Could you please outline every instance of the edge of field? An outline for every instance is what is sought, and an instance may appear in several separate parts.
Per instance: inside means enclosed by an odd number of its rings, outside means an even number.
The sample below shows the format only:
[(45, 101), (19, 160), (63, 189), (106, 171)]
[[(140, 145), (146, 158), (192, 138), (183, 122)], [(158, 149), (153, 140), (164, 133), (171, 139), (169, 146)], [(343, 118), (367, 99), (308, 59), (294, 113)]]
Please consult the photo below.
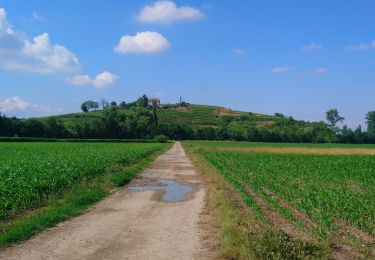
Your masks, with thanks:
[(210, 226), (213, 231), (213, 241), (215, 249), (220, 259), (257, 259), (266, 257), (272, 259), (304, 258), (305, 259), (325, 259), (329, 258), (329, 253), (325, 247), (319, 243), (313, 244), (295, 240), (284, 232), (277, 230), (268, 223), (263, 220), (254, 212), (248, 207), (239, 194), (210, 163), (205, 160), (201, 154), (195, 152), (195, 148), (183, 143), (182, 143), (185, 150), (198, 172), (204, 176), (207, 188), (206, 209), (210, 217)]
[(74, 187), (69, 191), (47, 202), (45, 206), (32, 210), (13, 219), (6, 221), (0, 222), (0, 249), (4, 248), (14, 243), (23, 241), (44, 230), (55, 226), (59, 223), (86, 212), (95, 204), (116, 191), (120, 187), (128, 183), (142, 171), (160, 155), (166, 151), (173, 144), (169, 144), (154, 153), (131, 165), (124, 165), (120, 163), (114, 163), (107, 167), (104, 174), (96, 177), (87, 182), (81, 183)]

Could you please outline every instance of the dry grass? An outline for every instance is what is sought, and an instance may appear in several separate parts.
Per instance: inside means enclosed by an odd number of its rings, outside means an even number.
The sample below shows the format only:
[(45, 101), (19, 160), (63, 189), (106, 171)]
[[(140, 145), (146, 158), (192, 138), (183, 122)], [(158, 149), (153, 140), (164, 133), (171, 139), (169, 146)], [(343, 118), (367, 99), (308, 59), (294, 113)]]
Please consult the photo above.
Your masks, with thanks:
[(195, 149), (200, 149), (220, 151), (237, 152), (241, 152), (246, 153), (250, 152), (261, 153), (266, 153), (287, 154), (312, 154), (335, 155), (375, 155), (375, 149), (365, 148), (317, 148), (295, 147), (204, 147), (196, 146)]

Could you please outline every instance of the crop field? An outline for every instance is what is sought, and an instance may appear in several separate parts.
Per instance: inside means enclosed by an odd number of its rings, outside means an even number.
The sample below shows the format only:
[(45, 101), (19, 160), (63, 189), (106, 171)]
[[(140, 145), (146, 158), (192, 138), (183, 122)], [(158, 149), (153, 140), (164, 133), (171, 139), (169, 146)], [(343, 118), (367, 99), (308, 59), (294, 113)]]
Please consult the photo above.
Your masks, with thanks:
[[(367, 257), (374, 256), (375, 220), (375, 155), (356, 154), (356, 150), (362, 146), (335, 145), (262, 144), (258, 143), (206, 142), (186, 142), (185, 145), (195, 148), (195, 152), (201, 154), (203, 158), (216, 168), (239, 194), (253, 212), (263, 221), (268, 222), (299, 240), (305, 241), (316, 241), (325, 245), (328, 250), (345, 252), (347, 245), (355, 251), (364, 253)], [(340, 150), (336, 147), (342, 147), (347, 150), (352, 148), (354, 154), (325, 154), (323, 149), (317, 150), (324, 152), (314, 154), (300, 153), (298, 149), (315, 149), (314, 147), (336, 148), (331, 152)], [(299, 148), (285, 153), (265, 149), (260, 152), (256, 150), (248, 150), (248, 147), (261, 147), (265, 148), (274, 146), (283, 148), (294, 147)], [(366, 151), (372, 150), (370, 146), (365, 146)], [(227, 147), (236, 149), (231, 150)]]
[(146, 144), (142, 143), (0, 143), (0, 219), (6, 218), (17, 214), (23, 211), (36, 206), (45, 201), (53, 195), (61, 193), (78, 183), (86, 181), (104, 173), (105, 169), (113, 163), (120, 163), (123, 165), (130, 165), (156, 152), (165, 147), (165, 144), (150, 143)]

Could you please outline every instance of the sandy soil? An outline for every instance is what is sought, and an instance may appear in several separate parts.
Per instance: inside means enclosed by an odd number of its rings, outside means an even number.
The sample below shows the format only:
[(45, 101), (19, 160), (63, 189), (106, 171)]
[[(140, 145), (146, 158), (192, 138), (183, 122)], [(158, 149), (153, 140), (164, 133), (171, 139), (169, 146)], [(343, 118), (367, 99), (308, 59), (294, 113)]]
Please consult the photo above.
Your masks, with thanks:
[(193, 191), (187, 194), (186, 200), (175, 202), (167, 202), (162, 199), (163, 191), (133, 191), (125, 187), (120, 189), (111, 196), (93, 207), (90, 211), (78, 217), (60, 224), (56, 227), (41, 233), (29, 240), (0, 252), (0, 259), (98, 259), (206, 259), (211, 258), (210, 251), (201, 242), (201, 237), (205, 236), (199, 227), (200, 217), (204, 208), (205, 188), (200, 185), (203, 181), (196, 173), (178, 141), (171, 149), (161, 156), (130, 185), (143, 184), (156, 184), (160, 178), (175, 181), (182, 184), (187, 184), (193, 186)]

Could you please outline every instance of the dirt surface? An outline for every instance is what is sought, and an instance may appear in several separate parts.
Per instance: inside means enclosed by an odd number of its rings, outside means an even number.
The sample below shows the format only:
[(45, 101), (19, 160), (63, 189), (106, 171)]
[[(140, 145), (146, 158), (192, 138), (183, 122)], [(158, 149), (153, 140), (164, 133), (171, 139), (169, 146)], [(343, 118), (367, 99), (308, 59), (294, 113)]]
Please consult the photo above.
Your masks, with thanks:
[(203, 233), (199, 227), (200, 217), (204, 208), (205, 190), (201, 177), (197, 174), (178, 141), (173, 147), (151, 164), (130, 186), (141, 185), (157, 185), (159, 179), (170, 180), (192, 187), (192, 191), (186, 194), (186, 198), (182, 201), (170, 202), (163, 200), (163, 190), (132, 191), (127, 187), (121, 188), (108, 198), (94, 206), (90, 211), (78, 217), (62, 223), (56, 227), (41, 233), (29, 240), (6, 249), (0, 252), (0, 259), (90, 259), (207, 259), (212, 258), (210, 251), (200, 239), (208, 235)]

